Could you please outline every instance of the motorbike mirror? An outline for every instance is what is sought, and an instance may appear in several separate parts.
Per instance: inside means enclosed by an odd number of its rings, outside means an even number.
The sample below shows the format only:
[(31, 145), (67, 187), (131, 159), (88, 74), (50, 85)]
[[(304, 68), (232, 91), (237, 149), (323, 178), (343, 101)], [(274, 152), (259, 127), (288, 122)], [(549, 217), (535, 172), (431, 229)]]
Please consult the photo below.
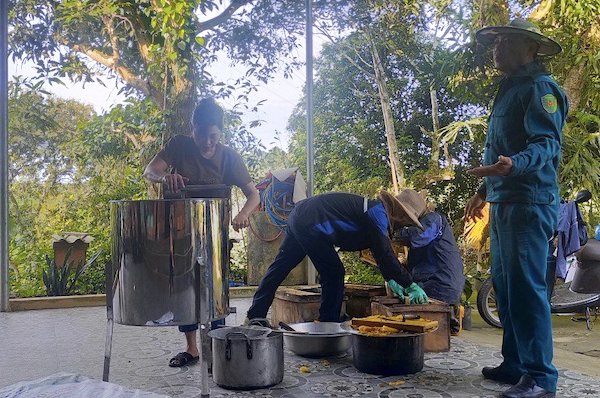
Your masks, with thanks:
[(591, 192), (588, 190), (583, 190), (578, 192), (575, 198), (575, 202), (579, 204), (582, 203), (586, 202), (590, 200), (592, 196)]

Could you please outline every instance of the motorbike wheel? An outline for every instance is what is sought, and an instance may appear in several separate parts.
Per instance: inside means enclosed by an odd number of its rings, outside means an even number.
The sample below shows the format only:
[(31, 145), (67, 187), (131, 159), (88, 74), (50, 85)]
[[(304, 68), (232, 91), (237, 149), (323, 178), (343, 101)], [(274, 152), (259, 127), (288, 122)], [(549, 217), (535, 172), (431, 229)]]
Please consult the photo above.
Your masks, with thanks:
[(491, 278), (487, 278), (482, 284), (477, 294), (477, 308), (483, 320), (490, 325), (497, 328), (503, 328), (499, 318), (494, 289)]

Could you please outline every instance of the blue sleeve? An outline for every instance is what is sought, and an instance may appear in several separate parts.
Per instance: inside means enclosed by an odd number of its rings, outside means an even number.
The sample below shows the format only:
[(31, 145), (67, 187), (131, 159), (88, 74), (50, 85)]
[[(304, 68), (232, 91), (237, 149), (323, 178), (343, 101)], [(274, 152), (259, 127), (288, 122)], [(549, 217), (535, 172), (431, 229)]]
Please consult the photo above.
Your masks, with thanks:
[(391, 242), (388, 233), (388, 226), (389, 222), (384, 208), (382, 204), (378, 204), (367, 211), (368, 226), (367, 231), (369, 242), (369, 247), (375, 259), (381, 273), (386, 281), (391, 279), (395, 281), (405, 288), (411, 285), (413, 281), (411, 276), (405, 268), (400, 263), (393, 250)]
[(399, 235), (401, 240), (405, 241), (410, 243), (411, 247), (416, 248), (427, 246), (438, 237), (441, 236), (443, 224), (441, 216), (437, 213), (430, 213), (419, 220), (425, 229), (421, 231), (418, 227), (412, 226), (406, 227), (401, 230)]
[(566, 117), (568, 105), (565, 97), (557, 86), (547, 81), (536, 81), (526, 96), (522, 99), (525, 110), (524, 128), (527, 136), (525, 149), (511, 157), (512, 163), (512, 168), (509, 176), (516, 176), (534, 173), (538, 172), (547, 162), (559, 155), (561, 144), (561, 133)]
[(387, 237), (388, 234), (388, 229), (389, 223), (388, 218), (383, 205), (382, 204), (378, 204), (367, 210), (367, 215), (370, 220), (380, 233)]

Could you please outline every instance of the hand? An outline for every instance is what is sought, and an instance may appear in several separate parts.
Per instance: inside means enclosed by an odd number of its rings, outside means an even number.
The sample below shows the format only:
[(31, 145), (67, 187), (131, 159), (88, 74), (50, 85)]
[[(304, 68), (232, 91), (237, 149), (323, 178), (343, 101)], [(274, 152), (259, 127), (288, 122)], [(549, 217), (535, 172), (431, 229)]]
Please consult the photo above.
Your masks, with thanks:
[(246, 213), (241, 211), (241, 212), (236, 215), (232, 221), (232, 225), (235, 231), (239, 231), (241, 229), (249, 226), (249, 217)]
[(405, 289), (405, 290), (409, 297), (411, 305), (412, 304), (424, 304), (428, 302), (428, 298), (426, 294), (420, 286), (413, 282), (409, 287)]
[(464, 218), (467, 220), (473, 219), (474, 221), (478, 218), (483, 218), (483, 213), (482, 211), (486, 203), (486, 202), (479, 193), (475, 193), (466, 204)]
[(387, 282), (389, 287), (395, 295), (399, 297), (399, 298), (403, 298), (405, 295), (405, 291), (403, 287), (393, 280), (391, 279)]
[(478, 177), (493, 176), (505, 176), (509, 174), (512, 168), (512, 158), (500, 155), (497, 162), (495, 164), (488, 166), (483, 166), (474, 168), (467, 171), (468, 174), (474, 175)]
[(184, 177), (179, 174), (166, 174), (162, 179), (162, 183), (165, 185), (166, 189), (174, 193), (179, 192), (180, 189), (185, 187), (185, 183), (189, 181), (188, 177)]

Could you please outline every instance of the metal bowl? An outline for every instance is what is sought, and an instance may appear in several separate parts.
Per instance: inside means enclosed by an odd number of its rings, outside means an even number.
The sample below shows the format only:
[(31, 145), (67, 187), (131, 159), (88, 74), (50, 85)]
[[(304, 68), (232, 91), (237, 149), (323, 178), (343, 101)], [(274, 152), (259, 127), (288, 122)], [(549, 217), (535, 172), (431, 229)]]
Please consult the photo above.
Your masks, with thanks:
[(284, 332), (284, 345), (291, 351), (298, 355), (311, 358), (334, 357), (345, 355), (350, 348), (352, 343), (351, 336), (348, 332), (342, 329), (339, 323), (331, 322), (307, 322), (303, 323), (289, 324), (298, 332)]

